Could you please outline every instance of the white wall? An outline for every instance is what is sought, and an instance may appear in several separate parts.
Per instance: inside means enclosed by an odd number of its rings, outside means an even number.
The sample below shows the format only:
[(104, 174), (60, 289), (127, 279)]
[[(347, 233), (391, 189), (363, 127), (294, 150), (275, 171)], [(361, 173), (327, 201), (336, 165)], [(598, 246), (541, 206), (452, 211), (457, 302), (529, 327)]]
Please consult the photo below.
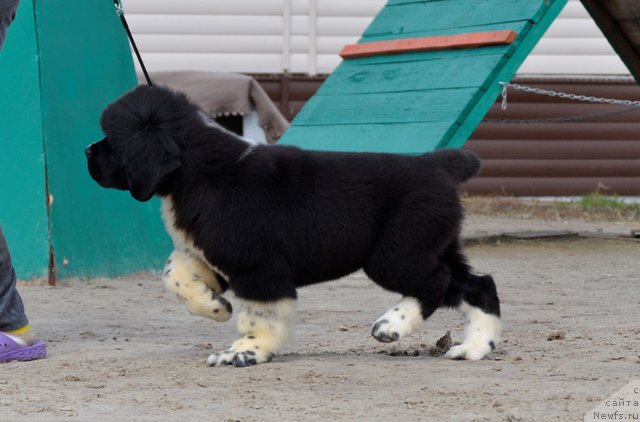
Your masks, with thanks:
[(626, 67), (610, 45), (579, 0), (570, 0), (558, 18), (551, 26), (519, 70), (518, 74), (566, 74), (583, 75), (587, 74), (600, 75), (630, 75)]
[[(355, 42), (374, 16), (385, 5), (385, 0), (123, 0), (128, 20), (147, 66), (151, 71), (168, 70), (201, 70), (252, 73), (280, 73), (284, 71), (309, 74), (330, 73), (340, 61), (337, 54), (344, 45)], [(578, 0), (570, 0), (568, 5), (520, 69), (518, 74), (556, 74), (583, 75), (587, 74), (628, 75), (628, 71)]]

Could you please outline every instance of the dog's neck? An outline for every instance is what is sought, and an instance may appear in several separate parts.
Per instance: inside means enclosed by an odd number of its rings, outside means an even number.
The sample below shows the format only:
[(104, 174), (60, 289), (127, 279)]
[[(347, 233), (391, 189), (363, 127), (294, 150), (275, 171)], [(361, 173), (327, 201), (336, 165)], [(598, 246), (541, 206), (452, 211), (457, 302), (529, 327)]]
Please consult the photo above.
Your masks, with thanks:
[[(206, 127), (210, 129), (210, 135), (213, 142), (220, 142), (222, 148), (235, 155), (239, 149), (242, 151), (239, 156), (237, 161), (244, 159), (255, 148), (256, 144), (245, 139), (219, 124), (202, 111), (200, 111), (199, 116)], [(235, 158), (232, 156), (226, 157), (230, 159)]]
[(255, 146), (247, 142), (237, 135), (224, 128), (211, 119), (206, 114), (199, 112), (200, 124), (195, 124), (191, 127), (188, 142), (182, 149), (182, 175), (187, 183), (200, 182), (204, 175), (205, 180), (222, 182), (221, 178), (231, 176), (235, 173), (235, 169), (252, 153)]

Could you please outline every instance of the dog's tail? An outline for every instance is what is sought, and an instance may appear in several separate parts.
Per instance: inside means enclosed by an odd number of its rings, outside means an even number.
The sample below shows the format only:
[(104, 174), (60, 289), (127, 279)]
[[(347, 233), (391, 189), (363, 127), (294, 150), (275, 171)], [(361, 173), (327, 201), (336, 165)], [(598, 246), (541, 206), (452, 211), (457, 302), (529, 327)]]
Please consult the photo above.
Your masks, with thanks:
[(423, 156), (435, 164), (441, 165), (444, 170), (458, 182), (462, 183), (474, 176), (478, 173), (481, 167), (481, 160), (475, 153), (467, 150), (451, 149), (442, 149)]

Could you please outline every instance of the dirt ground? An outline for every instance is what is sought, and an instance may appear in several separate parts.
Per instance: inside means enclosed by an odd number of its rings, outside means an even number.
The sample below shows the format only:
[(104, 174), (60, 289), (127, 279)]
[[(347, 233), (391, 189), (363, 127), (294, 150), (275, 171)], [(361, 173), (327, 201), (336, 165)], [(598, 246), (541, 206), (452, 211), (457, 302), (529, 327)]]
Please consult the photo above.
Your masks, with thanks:
[[(450, 329), (453, 341), (462, 341), (463, 319), (456, 311), (439, 311), (423, 325), (423, 331), (394, 345), (378, 343), (369, 335), (370, 324), (400, 298), (379, 288), (359, 273), (339, 281), (300, 290), (295, 335), (283, 354), (270, 363), (247, 368), (209, 368), (204, 364), (209, 353), (228, 347), (236, 336), (234, 321), (222, 324), (188, 315), (174, 296), (164, 291), (158, 275), (146, 274), (123, 278), (65, 282), (57, 287), (21, 286), (32, 322), (49, 347), (49, 358), (28, 363), (11, 363), (0, 366), (0, 421), (108, 420), (143, 421), (272, 421), (348, 420), (377, 421), (579, 421), (587, 412), (631, 380), (640, 378), (640, 242), (594, 238), (553, 240), (472, 241), (466, 250), (477, 271), (494, 274), (501, 297), (504, 323), (503, 340), (486, 361), (450, 361), (441, 356), (431, 356), (425, 351)], [(464, 236), (475, 238), (506, 231), (575, 229), (601, 233), (629, 233), (626, 225), (483, 218), (469, 218)]]

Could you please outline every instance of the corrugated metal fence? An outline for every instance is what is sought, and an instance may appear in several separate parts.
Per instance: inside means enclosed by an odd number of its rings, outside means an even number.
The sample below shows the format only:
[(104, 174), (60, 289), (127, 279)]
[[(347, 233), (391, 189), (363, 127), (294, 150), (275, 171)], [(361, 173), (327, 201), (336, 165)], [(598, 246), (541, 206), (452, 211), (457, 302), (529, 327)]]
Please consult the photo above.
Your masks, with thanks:
[[(587, 114), (614, 112), (626, 107), (588, 103), (583, 103), (513, 91), (509, 91), (508, 110), (502, 110), (498, 100), (465, 147), (477, 152), (483, 158), (484, 166), (481, 174), (466, 186), (468, 192), (474, 194), (503, 194), (525, 196), (552, 196), (581, 195), (595, 191), (635, 196), (640, 195), (640, 111), (580, 121), (554, 123), (537, 121), (512, 123), (519, 120), (568, 118)], [(640, 89), (632, 79), (539, 79), (518, 78), (515, 82), (542, 88), (593, 96), (634, 100), (640, 99)], [(292, 119), (309, 97), (313, 95), (323, 80), (322, 77), (255, 75), (288, 119)], [(505, 122), (490, 122), (495, 119)]]
[[(596, 191), (626, 195), (640, 195), (640, 109), (627, 113), (593, 118), (583, 121), (551, 122), (537, 121), (531, 119), (568, 118), (595, 113), (614, 113), (630, 107), (589, 103), (577, 103), (573, 101), (519, 92), (510, 92), (508, 109), (503, 111), (497, 102), (472, 136), (466, 147), (476, 152), (483, 158), (484, 167), (480, 176), (466, 186), (470, 192), (480, 194), (507, 194), (529, 196), (551, 196), (580, 195)], [(534, 80), (520, 79), (519, 83), (548, 89), (601, 97), (635, 100), (640, 99), (640, 88), (631, 80)], [(493, 119), (504, 120), (499, 123), (489, 122)], [(509, 123), (518, 120), (525, 120), (520, 123)]]

